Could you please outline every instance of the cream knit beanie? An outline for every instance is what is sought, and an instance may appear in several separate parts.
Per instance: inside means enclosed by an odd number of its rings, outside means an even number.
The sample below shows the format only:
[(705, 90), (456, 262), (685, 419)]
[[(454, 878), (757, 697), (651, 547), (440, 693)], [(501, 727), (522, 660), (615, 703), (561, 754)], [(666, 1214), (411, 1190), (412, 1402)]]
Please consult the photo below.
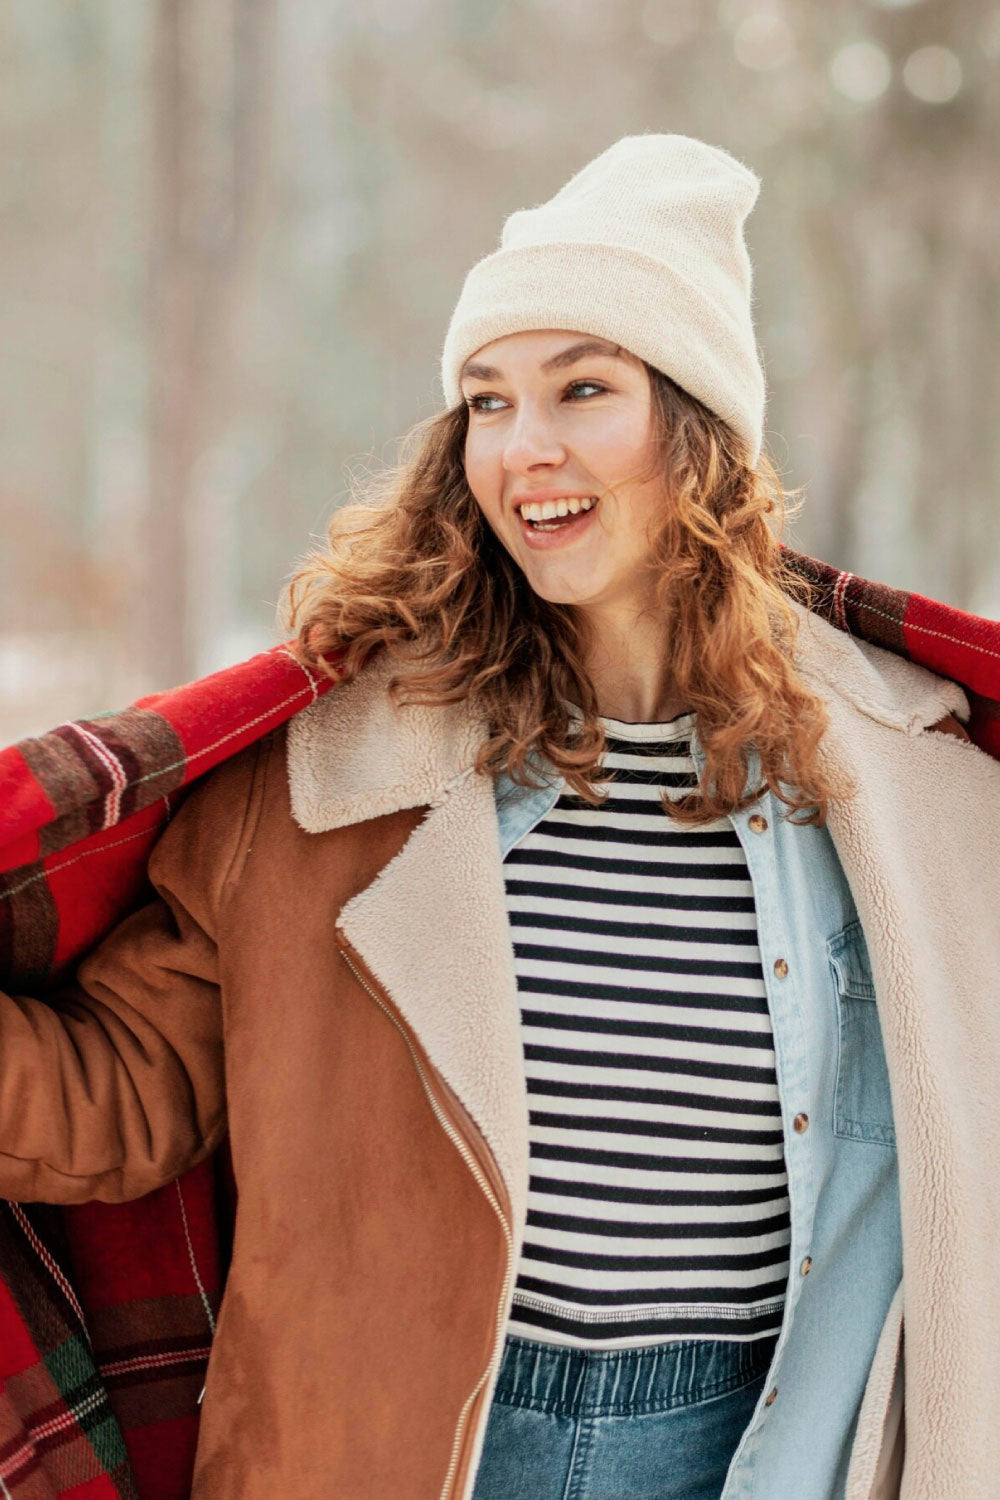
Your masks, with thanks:
[(665, 373), (724, 420), (748, 443), (752, 464), (761, 452), (766, 386), (751, 315), (752, 270), (742, 230), (761, 188), (755, 173), (724, 150), (684, 135), (648, 133), (623, 137), (577, 172), (547, 203), (512, 213), (504, 222), (499, 249), (476, 263), (467, 275), (447, 332), (442, 358), (442, 384), (449, 409), (462, 400), (458, 377), (466, 360), (482, 346), (507, 334), (536, 329), (579, 331), (610, 339)]

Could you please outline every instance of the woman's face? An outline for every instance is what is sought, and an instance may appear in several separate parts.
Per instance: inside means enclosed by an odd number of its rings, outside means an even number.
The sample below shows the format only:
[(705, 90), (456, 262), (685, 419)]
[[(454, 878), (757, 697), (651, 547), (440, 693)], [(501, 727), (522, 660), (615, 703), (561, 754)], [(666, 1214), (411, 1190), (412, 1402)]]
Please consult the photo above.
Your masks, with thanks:
[[(465, 453), (466, 480), (488, 523), (523, 572), (534, 591), (549, 602), (599, 609), (609, 605), (646, 605), (651, 587), (649, 574), (640, 576), (649, 554), (648, 526), (665, 502), (661, 476), (648, 477), (651, 431), (651, 389), (647, 370), (639, 358), (609, 342), (586, 334), (554, 330), (533, 330), (499, 338), (476, 351), (463, 369), (460, 389), (470, 408)], [(557, 516), (537, 527), (523, 515), (521, 506), (574, 498), (561, 525)], [(575, 501), (594, 499), (599, 503), (573, 516)]]

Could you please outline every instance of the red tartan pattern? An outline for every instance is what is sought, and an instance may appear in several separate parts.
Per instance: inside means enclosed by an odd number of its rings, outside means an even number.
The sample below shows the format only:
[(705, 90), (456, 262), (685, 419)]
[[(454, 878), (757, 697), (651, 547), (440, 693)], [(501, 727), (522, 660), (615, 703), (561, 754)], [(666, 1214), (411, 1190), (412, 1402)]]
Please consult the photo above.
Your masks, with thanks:
[(49, 1237), (32, 1219), (54, 1213), (52, 1209), (30, 1210), (15, 1204), (4, 1204), (0, 1250), (0, 1494), (42, 1500), (57, 1496), (82, 1494), (126, 1500), (139, 1500), (122, 1434), (110, 1410), (93, 1358), (77, 1298), (46, 1243)]
[[(185, 1500), (189, 1493), (201, 1388), (227, 1263), (235, 1194), (225, 1151), (174, 1183), (124, 1206), (95, 1203), (60, 1209), (0, 1204), (0, 1500)], [(284, 644), (193, 683), (147, 697), (118, 713), (100, 715), (0, 751), (0, 978), (4, 989), (44, 995), (121, 919), (151, 894), (146, 871), (148, 853), (193, 781), (312, 702), (332, 685), (329, 678), (304, 671)], [(1000, 623), (861, 578), (784, 547), (785, 559), (818, 585), (814, 610), (840, 629), (889, 649), (963, 685), (972, 707), (968, 731), (978, 747), (1000, 760)]]

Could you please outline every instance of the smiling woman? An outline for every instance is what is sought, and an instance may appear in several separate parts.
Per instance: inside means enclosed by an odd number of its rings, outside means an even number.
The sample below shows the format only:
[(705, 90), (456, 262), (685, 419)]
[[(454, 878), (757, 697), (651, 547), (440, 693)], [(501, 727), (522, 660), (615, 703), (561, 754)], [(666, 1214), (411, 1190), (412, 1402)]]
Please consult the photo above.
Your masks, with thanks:
[(751, 743), (759, 754), (763, 782), (804, 821), (822, 820), (834, 785), (817, 761), (826, 715), (821, 699), (795, 672), (790, 650), (797, 624), (789, 598), (808, 604), (810, 584), (783, 563), (779, 537), (788, 497), (765, 454), (749, 464), (746, 439), (659, 369), (612, 341), (553, 330), (527, 330), (495, 339), (463, 364), (460, 404), (410, 431), (398, 466), (377, 478), (363, 502), (343, 507), (332, 519), (325, 548), (306, 559), (289, 585), (289, 626), (297, 626), (300, 658), (313, 669), (338, 652), (337, 673), (352, 677), (374, 647), (386, 646), (406, 665), (407, 700), (443, 704), (461, 692), (493, 726), (479, 752), (478, 767), (531, 786), (530, 755), (544, 756), (590, 804), (597, 803), (604, 734), (599, 717), (649, 721), (695, 711), (708, 761), (703, 785), (668, 806), (674, 821), (696, 826), (750, 805), (761, 789), (746, 783)]
[[(332, 520), (328, 544), (295, 573), (287, 602), (297, 640), (281, 647), (281, 717), (256, 706), (260, 658), (183, 696), (183, 711), (130, 713), (27, 743), (15, 763), (34, 773), (21, 802), (54, 818), (15, 846), (36, 863), (12, 870), (14, 961), (81, 939), (72, 897), (102, 856), (145, 838), (161, 800), (175, 812), (149, 852), (147, 899), (91, 948), (56, 994), (0, 993), (0, 1194), (67, 1204), (143, 1196), (205, 1159), (228, 1132), (238, 1193), (232, 1257), (204, 1388), (192, 1500), (565, 1500), (900, 1500), (905, 1456), (906, 1496), (993, 1500), (1000, 1458), (1000, 1301), (987, 1248), (1000, 1237), (994, 1142), (999, 1132), (1000, 766), (952, 731), (971, 706), (960, 684), (846, 628), (864, 607), (902, 637), (911, 610), (835, 576), (836, 629), (777, 541), (788, 498), (762, 447), (764, 384), (754, 337), (743, 226), (760, 184), (726, 152), (679, 135), (624, 137), (540, 206), (511, 215), (499, 249), (469, 271), (443, 346), (444, 410), (409, 433), (398, 466)], [(10, 1383), (42, 1432), (89, 1409), (97, 1373), (65, 1374), (66, 1405), (56, 1404), (37, 1360)], [(208, 1300), (178, 1297), (177, 1344), (134, 1340), (118, 1365), (187, 1357)], [(0, 1489), (13, 1470), (38, 1495), (33, 1441), (5, 1436), (0, 1402)], [(918, 620), (938, 648), (961, 635), (952, 610)], [(174, 808), (193, 762), (240, 744)], [(75, 1497), (82, 1470), (75, 1429), (66, 1464)], [(120, 1347), (133, 1325), (110, 1309)], [(53, 890), (68, 921), (52, 925)]]
[[(585, 1483), (597, 1500), (732, 1500), (753, 1490), (771, 1500), (897, 1497), (902, 1458), (900, 1328), (901, 1232), (894, 1120), (869, 939), (895, 947), (899, 935), (862, 925), (854, 899), (869, 857), (828, 829), (860, 792), (851, 757), (832, 755), (835, 670), (805, 670), (809, 585), (785, 563), (779, 537), (793, 497), (762, 449), (764, 384), (750, 313), (751, 274), (742, 231), (760, 184), (729, 154), (681, 136), (626, 137), (581, 170), (548, 203), (510, 215), (498, 250), (470, 270), (445, 338), (441, 374), (449, 408), (409, 432), (398, 465), (333, 518), (326, 548), (306, 559), (289, 585), (289, 614), (302, 664), (360, 686), (376, 671), (397, 711), (467, 709), (479, 727), (472, 767), (494, 782), (527, 1088), (530, 1173), (502, 1301), (506, 1316), (485, 1377), (493, 1406), (475, 1441), (466, 1500), (549, 1499)], [(962, 732), (942, 696), (919, 722)], [(796, 1406), (779, 1403), (785, 1381), (800, 1391)]]

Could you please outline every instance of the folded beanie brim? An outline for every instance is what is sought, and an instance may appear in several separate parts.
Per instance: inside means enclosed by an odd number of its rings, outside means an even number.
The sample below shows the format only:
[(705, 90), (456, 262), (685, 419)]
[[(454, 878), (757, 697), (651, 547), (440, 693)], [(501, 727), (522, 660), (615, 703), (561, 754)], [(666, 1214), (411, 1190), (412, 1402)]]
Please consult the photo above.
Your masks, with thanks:
[[(730, 284), (721, 275), (715, 287), (627, 246), (579, 242), (534, 245), (498, 250), (478, 262), (468, 274), (443, 350), (442, 369), (446, 403), (450, 409), (462, 400), (459, 376), (464, 363), (486, 343), (512, 334), (539, 329), (564, 329), (609, 339), (670, 376), (680, 386), (728, 423), (750, 448), (749, 463), (756, 463), (761, 450), (765, 391), (764, 376), (756, 356), (748, 357), (740, 307)], [(620, 290), (623, 277), (630, 285), (625, 309)], [(462, 317), (463, 305), (468, 305), (472, 316)]]

